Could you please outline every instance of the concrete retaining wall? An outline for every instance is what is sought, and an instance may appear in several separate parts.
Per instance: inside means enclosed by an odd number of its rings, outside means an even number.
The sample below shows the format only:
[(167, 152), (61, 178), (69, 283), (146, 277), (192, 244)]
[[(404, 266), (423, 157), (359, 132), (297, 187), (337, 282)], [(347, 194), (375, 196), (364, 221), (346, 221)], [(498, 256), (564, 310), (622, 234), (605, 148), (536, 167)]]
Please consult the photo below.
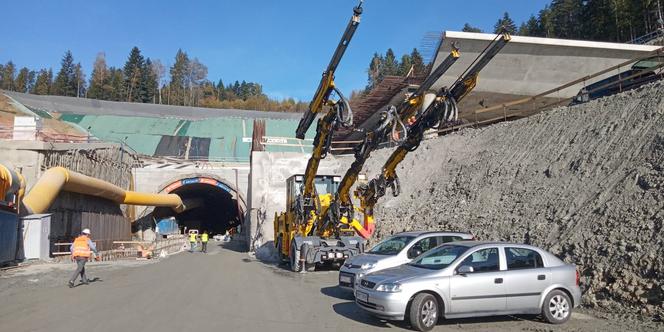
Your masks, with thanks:
[[(286, 179), (292, 175), (304, 173), (310, 154), (286, 152), (252, 152), (251, 171), (249, 175), (249, 201), (248, 230), (247, 238), (250, 250), (255, 251), (258, 258), (270, 260), (275, 252), (273, 244), (274, 234), (273, 222), (275, 213), (280, 213), (284, 211), (286, 204)], [(331, 155), (321, 162), (318, 173), (322, 175), (343, 175), (347, 162)]]

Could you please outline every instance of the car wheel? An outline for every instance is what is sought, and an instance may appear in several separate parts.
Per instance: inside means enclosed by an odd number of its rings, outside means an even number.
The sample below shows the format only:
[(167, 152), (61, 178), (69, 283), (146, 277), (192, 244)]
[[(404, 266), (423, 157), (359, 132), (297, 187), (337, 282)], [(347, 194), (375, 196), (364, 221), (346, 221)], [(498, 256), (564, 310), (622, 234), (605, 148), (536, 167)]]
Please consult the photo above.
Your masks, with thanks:
[(569, 297), (565, 292), (558, 290), (552, 290), (546, 297), (542, 306), (542, 317), (548, 322), (552, 324), (561, 324), (567, 322), (571, 316), (572, 310), (572, 303)]
[(438, 303), (435, 297), (430, 294), (425, 293), (421, 293), (416, 295), (412, 302), (410, 307), (409, 318), (413, 328), (419, 331), (429, 331), (434, 328), (438, 320)]
[(301, 268), (300, 263), (300, 250), (297, 249), (295, 241), (291, 241), (290, 252), (290, 256), (289, 254), (290, 264), (291, 270), (294, 272), (300, 272)]

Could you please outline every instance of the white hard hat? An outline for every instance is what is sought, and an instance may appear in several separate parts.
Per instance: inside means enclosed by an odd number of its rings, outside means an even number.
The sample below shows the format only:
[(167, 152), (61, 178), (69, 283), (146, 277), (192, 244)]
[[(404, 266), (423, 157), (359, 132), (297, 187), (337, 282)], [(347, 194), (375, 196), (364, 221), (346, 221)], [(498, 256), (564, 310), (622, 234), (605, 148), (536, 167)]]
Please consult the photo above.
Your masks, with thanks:
[(90, 230), (91, 229), (85, 228), (87, 229), (83, 229), (81, 233), (84, 234), (90, 235), (89, 234), (91, 233)]

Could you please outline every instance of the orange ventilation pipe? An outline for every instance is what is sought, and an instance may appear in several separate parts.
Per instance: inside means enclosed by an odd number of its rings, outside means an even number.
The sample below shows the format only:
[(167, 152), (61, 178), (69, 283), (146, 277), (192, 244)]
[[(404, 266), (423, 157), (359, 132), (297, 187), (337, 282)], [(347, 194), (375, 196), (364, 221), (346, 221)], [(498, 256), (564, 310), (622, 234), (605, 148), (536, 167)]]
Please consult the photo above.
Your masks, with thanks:
[(22, 201), (29, 213), (33, 214), (46, 212), (56, 198), (60, 191), (65, 191), (94, 196), (111, 200), (120, 204), (149, 206), (162, 207), (171, 207), (176, 212), (181, 212), (186, 209), (180, 197), (175, 194), (159, 194), (143, 193), (132, 191), (127, 191), (110, 183), (75, 172), (62, 167), (55, 167), (47, 170)]

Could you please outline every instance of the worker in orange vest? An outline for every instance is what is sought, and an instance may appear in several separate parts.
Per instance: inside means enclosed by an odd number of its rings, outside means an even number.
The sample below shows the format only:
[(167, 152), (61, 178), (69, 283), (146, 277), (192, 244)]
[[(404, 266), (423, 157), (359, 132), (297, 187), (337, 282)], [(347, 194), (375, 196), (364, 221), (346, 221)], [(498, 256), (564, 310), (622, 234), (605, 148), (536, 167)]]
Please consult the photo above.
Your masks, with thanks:
[(98, 262), (102, 257), (99, 255), (95, 245), (90, 238), (90, 230), (86, 228), (82, 230), (81, 234), (75, 239), (70, 248), (71, 256), (73, 261), (76, 261), (77, 265), (77, 269), (68, 282), (69, 287), (73, 289), (76, 278), (80, 275), (82, 284), (90, 284), (85, 274), (85, 263), (91, 258), (93, 251)]

